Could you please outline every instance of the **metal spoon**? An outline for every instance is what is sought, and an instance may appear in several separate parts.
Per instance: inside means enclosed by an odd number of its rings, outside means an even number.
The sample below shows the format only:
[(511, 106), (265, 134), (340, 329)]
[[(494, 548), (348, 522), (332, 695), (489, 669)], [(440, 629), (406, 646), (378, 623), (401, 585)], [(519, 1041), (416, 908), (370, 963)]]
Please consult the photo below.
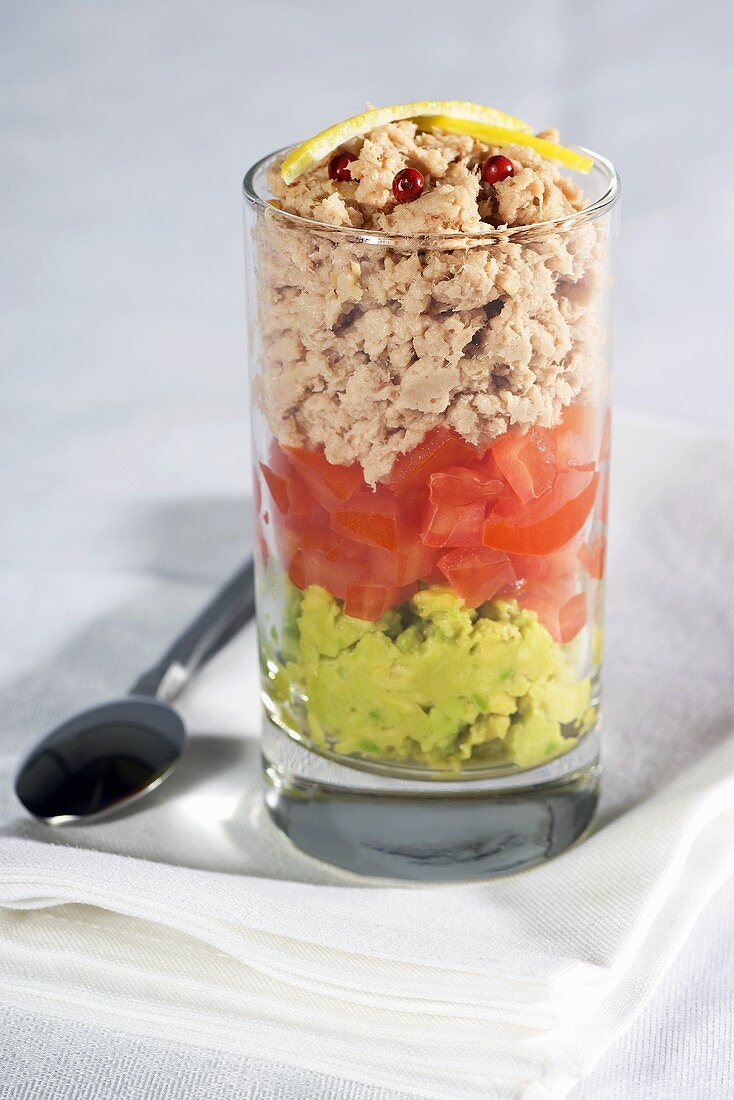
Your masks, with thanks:
[(19, 769), (15, 783), (16, 796), (33, 816), (49, 824), (58, 825), (82, 819), (86, 821), (111, 813), (157, 787), (182, 755), (187, 735), (182, 719), (169, 704), (195, 672), (206, 664), (255, 614), (254, 566), (250, 561), (238, 571), (171, 646), (156, 665), (143, 674), (132, 687), (128, 696), (81, 712), (53, 730), (36, 746)]

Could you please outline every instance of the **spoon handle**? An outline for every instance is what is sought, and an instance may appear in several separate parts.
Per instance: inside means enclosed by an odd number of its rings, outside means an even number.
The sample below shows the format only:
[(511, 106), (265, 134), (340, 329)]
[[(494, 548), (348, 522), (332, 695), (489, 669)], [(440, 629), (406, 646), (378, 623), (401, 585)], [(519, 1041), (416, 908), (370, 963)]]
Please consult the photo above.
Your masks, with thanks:
[(144, 673), (130, 689), (130, 694), (152, 696), (170, 701), (176, 696), (193, 673), (205, 664), (255, 615), (255, 586), (253, 562), (250, 560), (224, 585), (212, 600), (172, 644), (157, 664)]

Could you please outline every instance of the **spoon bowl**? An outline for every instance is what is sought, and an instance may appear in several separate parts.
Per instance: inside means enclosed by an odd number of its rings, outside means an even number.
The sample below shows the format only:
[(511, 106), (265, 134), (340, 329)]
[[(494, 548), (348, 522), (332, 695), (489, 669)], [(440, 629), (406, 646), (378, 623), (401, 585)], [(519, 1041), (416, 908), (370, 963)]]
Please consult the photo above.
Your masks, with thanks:
[(52, 825), (94, 820), (122, 808), (158, 786), (183, 754), (187, 736), (183, 721), (170, 704), (194, 674), (206, 664), (255, 614), (255, 586), (253, 562), (247, 561), (165, 652), (157, 664), (142, 674), (126, 697), (80, 712), (54, 729), (38, 743), (21, 765), (14, 785), (18, 799), (35, 818)]
[(49, 824), (63, 824), (82, 819), (96, 819), (112, 810), (117, 810), (159, 785), (182, 755), (187, 735), (181, 717), (165, 702), (134, 695), (80, 712), (47, 735), (34, 749), (20, 767), (15, 784), (16, 795), (27, 810), (35, 817)]

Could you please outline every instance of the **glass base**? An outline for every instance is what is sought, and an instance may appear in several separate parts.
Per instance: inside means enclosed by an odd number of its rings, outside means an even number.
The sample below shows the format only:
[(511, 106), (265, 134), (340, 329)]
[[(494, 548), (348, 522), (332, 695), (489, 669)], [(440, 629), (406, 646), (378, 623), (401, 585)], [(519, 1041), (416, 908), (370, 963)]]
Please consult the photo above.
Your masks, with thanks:
[(597, 805), (600, 771), (598, 733), (591, 731), (576, 748), (542, 767), (504, 777), (453, 781), (408, 779), (366, 772), (363, 763), (358, 770), (321, 756), (295, 741), (265, 717), (262, 748), (267, 804), (272, 819), (297, 847), (311, 856), (362, 875), (431, 882), (482, 879), (514, 872), (542, 863), (561, 853), (586, 833), (592, 823)]

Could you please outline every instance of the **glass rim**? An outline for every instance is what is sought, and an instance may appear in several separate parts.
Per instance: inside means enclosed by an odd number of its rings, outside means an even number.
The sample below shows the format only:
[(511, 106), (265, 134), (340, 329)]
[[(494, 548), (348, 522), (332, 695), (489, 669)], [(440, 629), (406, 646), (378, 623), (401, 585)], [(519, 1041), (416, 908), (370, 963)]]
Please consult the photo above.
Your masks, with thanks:
[(492, 228), (488, 231), (453, 231), (437, 234), (404, 234), (363, 230), (350, 226), (338, 226), (279, 209), (257, 190), (255, 181), (259, 172), (268, 167), (297, 146), (291, 145), (267, 154), (254, 163), (245, 174), (242, 186), (245, 199), (251, 206), (262, 209), (271, 216), (294, 228), (299, 227), (310, 232), (339, 238), (352, 242), (376, 245), (416, 244), (422, 247), (439, 247), (460, 242), (489, 244), (508, 241), (538, 239), (560, 231), (567, 231), (587, 222), (595, 221), (612, 209), (618, 200), (621, 188), (620, 177), (610, 160), (583, 146), (569, 146), (575, 151), (591, 159), (593, 168), (599, 168), (606, 178), (607, 186), (602, 195), (586, 207), (572, 214), (527, 225)]

